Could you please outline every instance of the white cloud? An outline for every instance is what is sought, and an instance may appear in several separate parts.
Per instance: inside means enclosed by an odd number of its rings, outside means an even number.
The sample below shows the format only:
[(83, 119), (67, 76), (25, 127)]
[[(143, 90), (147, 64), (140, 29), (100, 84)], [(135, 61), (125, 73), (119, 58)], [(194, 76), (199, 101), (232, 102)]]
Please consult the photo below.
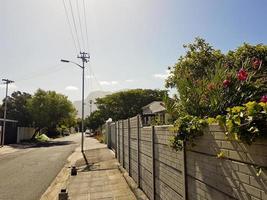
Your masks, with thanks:
[(111, 84), (114, 85), (118, 84), (118, 81), (111, 81)]
[(100, 81), (100, 85), (116, 85), (120, 82), (117, 81)]
[(153, 74), (153, 77), (159, 79), (165, 79), (169, 76), (170, 72), (170, 70), (166, 70), (165, 73), (159, 74)]
[(135, 81), (131, 79), (128, 79), (124, 81), (130, 83), (133, 82)]
[(165, 74), (154, 74), (153, 77), (155, 78), (162, 79), (166, 79), (167, 77), (167, 75)]
[(100, 81), (100, 85), (110, 85), (110, 83), (106, 81)]
[(78, 88), (74, 86), (67, 86), (65, 89), (65, 90), (74, 91), (78, 90)]

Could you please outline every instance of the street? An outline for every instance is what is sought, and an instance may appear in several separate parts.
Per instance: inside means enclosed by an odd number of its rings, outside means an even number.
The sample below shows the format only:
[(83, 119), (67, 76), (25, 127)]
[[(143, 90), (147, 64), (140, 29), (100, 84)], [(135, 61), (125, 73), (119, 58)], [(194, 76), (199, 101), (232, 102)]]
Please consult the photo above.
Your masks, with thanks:
[(68, 157), (75, 149), (79, 145), (80, 141), (80, 134), (75, 134), (67, 137), (56, 139), (51, 142), (47, 144), (37, 145), (39, 146), (19, 150), (15, 152), (1, 156), (0, 159), (0, 200), (38, 200), (41, 196), (46, 190), (64, 165)]

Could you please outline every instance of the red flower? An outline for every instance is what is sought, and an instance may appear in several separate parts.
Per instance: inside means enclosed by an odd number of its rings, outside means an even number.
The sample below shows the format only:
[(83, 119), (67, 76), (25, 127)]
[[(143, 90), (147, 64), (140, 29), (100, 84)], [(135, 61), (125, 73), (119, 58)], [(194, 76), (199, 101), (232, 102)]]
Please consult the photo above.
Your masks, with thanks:
[(267, 103), (267, 95), (263, 95), (265, 96), (262, 96), (260, 101), (264, 103)]
[(237, 73), (238, 79), (243, 81), (247, 79), (248, 75), (249, 74), (245, 71), (247, 70), (245, 70), (242, 68), (241, 68), (238, 73), (238, 75)]
[(223, 85), (225, 88), (229, 87), (230, 83), (230, 80), (227, 79), (223, 81)]
[(254, 69), (258, 69), (260, 66), (262, 62), (261, 60), (257, 58), (253, 58), (252, 61), (252, 66)]

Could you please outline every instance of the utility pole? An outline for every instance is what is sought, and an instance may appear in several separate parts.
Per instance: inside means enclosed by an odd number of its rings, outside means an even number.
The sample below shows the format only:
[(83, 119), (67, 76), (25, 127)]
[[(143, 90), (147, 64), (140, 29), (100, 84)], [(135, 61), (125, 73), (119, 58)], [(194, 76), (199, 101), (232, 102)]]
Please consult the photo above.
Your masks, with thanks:
[(8, 84), (13, 83), (14, 81), (7, 79), (3, 79), (1, 80), (5, 83), (3, 84), (6, 84), (6, 94), (5, 99), (4, 114), (4, 119), (3, 126), (2, 135), (2, 139), (1, 143), (3, 143), (0, 145), (4, 146), (5, 135), (6, 125), (6, 120), (7, 104), (8, 88)]
[(85, 151), (84, 150), (84, 75), (85, 63), (89, 62), (90, 57), (88, 53), (84, 52), (80, 52), (80, 54), (76, 57), (82, 60), (82, 66), (79, 64), (75, 62), (63, 59), (61, 59), (61, 62), (70, 63), (72, 63), (78, 66), (82, 69), (82, 126), (81, 143), (81, 152)]
[(82, 60), (82, 127), (81, 144), (81, 152), (85, 151), (84, 150), (84, 70), (85, 66), (84, 64), (88, 62), (90, 58), (89, 54), (84, 52), (80, 52), (80, 53), (81, 54), (76, 57)]

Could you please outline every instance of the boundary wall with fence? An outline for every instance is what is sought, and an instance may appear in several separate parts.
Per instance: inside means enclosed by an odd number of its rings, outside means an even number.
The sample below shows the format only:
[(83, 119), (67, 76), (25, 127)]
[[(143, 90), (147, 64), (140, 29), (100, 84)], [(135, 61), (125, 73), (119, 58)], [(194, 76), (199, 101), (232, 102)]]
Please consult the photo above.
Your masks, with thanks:
[[(196, 146), (192, 147), (187, 145), (184, 151), (176, 151), (169, 147), (169, 138), (175, 134), (170, 131), (170, 125), (142, 127), (140, 116), (107, 124), (107, 144), (115, 153), (115, 155), (119, 162), (137, 184), (139, 188), (141, 188), (150, 200), (201, 200), (205, 199), (210, 200), (230, 200), (234, 199), (247, 200), (267, 200), (267, 140), (258, 141), (249, 146), (240, 142), (226, 140), (223, 128), (217, 125), (211, 125), (206, 130), (204, 135), (195, 140)], [(219, 159), (217, 155), (221, 155)]]

